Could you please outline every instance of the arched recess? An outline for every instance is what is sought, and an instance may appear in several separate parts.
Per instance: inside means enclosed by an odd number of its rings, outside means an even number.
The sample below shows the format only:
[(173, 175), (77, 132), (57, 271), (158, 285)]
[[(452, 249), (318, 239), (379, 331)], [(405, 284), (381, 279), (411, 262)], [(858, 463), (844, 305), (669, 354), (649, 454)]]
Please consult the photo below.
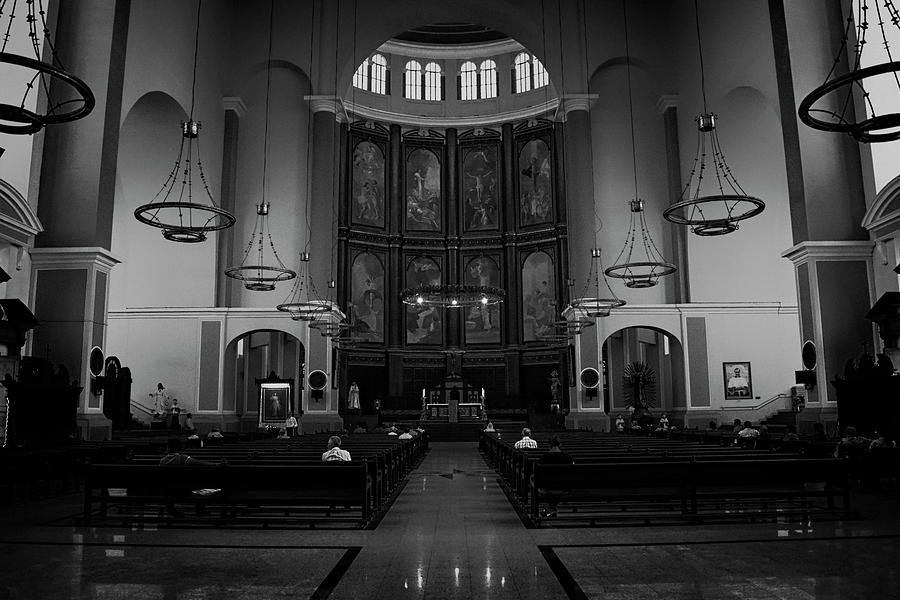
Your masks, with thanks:
[(603, 366), (601, 383), (603, 390), (601, 401), (608, 399), (605, 403), (611, 414), (626, 412), (623, 374), (626, 364), (638, 361), (648, 364), (656, 374), (656, 398), (652, 408), (654, 414), (664, 411), (685, 411), (687, 403), (683, 346), (677, 335), (661, 327), (649, 325), (631, 325), (612, 330), (601, 340)]
[[(310, 94), (310, 80), (306, 73), (292, 62), (281, 60), (254, 63), (248, 70), (237, 93), (248, 109), (240, 118), (236, 163), (233, 183), (235, 226), (224, 234), (232, 237), (231, 252), (222, 259), (230, 265), (240, 265), (256, 224), (256, 207), (262, 200), (265, 175), (265, 201), (270, 203), (269, 229), (276, 251), (286, 267), (297, 270), (297, 257), (309, 241), (309, 228), (305, 220), (309, 187), (309, 159), (311, 127), (311, 113), (303, 98)], [(235, 284), (229, 305), (237, 307), (271, 307), (282, 301), (290, 284), (268, 292), (249, 291)], [(267, 84), (269, 88), (268, 125), (268, 145), (265, 144), (267, 99)], [(267, 247), (264, 258), (275, 261)]]
[(878, 193), (865, 214), (861, 224), (869, 232), (869, 236), (876, 244), (875, 256), (873, 258), (873, 270), (875, 277), (876, 297), (880, 297), (884, 292), (900, 290), (900, 280), (894, 270), (900, 263), (900, 246), (897, 239), (900, 228), (900, 176), (897, 176), (885, 185)]
[(293, 396), (291, 400), (291, 410), (298, 415), (301, 404), (306, 356), (306, 349), (300, 339), (288, 332), (276, 329), (257, 329), (240, 334), (229, 341), (225, 349), (223, 375), (223, 413), (227, 415), (232, 413), (250, 428), (256, 428), (258, 409), (258, 392), (255, 382), (256, 378), (266, 378), (272, 371), (280, 378), (293, 380)]
[[(187, 307), (213, 306), (215, 297), (216, 235), (211, 235), (206, 242), (198, 244), (182, 244), (165, 241), (159, 229), (140, 224), (133, 215), (135, 208), (153, 201), (172, 169), (181, 143), (180, 123), (188, 117), (185, 110), (174, 98), (162, 92), (145, 93), (134, 105), (124, 119), (121, 130), (117, 168), (117, 187), (113, 216), (112, 253), (123, 261), (111, 273), (109, 305), (111, 311), (125, 308), (174, 306)], [(195, 188), (193, 194), (196, 201), (201, 201), (202, 191)], [(180, 192), (180, 177), (173, 193)]]
[[(27, 250), (33, 246), (35, 235), (41, 232), (43, 228), (36, 214), (16, 188), (0, 178), (0, 266), (12, 280), (0, 288), (0, 297), (11, 297), (28, 298), (30, 272)], [(18, 270), (21, 274), (14, 276)]]

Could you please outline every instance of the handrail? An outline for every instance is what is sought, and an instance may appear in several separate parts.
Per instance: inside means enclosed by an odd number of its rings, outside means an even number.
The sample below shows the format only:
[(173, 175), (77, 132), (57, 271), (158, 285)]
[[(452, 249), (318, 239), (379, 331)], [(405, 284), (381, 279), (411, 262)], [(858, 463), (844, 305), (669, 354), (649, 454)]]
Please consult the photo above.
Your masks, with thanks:
[(791, 397), (789, 393), (780, 393), (754, 406), (724, 406), (720, 408), (725, 411), (752, 411), (758, 410), (780, 399), (790, 399)]
[(135, 408), (137, 408), (142, 412), (143, 412), (149, 416), (153, 415), (155, 411), (136, 401), (132, 399), (130, 402), (130, 405)]

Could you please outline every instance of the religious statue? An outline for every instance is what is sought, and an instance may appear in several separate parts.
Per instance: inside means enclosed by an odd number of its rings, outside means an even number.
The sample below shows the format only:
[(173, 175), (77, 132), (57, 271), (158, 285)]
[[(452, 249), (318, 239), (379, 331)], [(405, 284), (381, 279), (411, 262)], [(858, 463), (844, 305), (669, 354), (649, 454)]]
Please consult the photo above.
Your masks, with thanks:
[(157, 418), (163, 418), (163, 416), (170, 412), (172, 405), (170, 396), (164, 386), (160, 381), (157, 385), (157, 392), (149, 394), (150, 398), (154, 398), (154, 416)]
[(555, 412), (559, 411), (560, 407), (562, 390), (558, 372), (554, 370), (550, 373), (549, 382), (551, 397), (551, 411)]
[(348, 398), (348, 410), (355, 411), (360, 411), (360, 401), (359, 388), (355, 380), (350, 387)]

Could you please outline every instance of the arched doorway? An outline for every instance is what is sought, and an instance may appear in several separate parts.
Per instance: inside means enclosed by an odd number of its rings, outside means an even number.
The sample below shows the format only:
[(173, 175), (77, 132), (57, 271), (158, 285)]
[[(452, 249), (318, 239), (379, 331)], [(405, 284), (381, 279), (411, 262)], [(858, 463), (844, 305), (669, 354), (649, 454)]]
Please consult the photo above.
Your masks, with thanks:
[(290, 401), (290, 410), (298, 415), (301, 406), (303, 383), (305, 375), (306, 351), (301, 341), (292, 334), (277, 330), (261, 329), (245, 333), (229, 342), (225, 351), (223, 412), (232, 411), (239, 421), (241, 430), (256, 430), (259, 413), (259, 391), (255, 382), (274, 372), (278, 378), (292, 381), (292, 397)]
[(635, 398), (633, 388), (625, 381), (626, 373), (636, 368), (644, 368), (652, 375), (654, 381), (652, 389), (646, 389), (646, 400), (653, 414), (668, 413), (671, 421), (673, 412), (677, 415), (685, 411), (686, 401), (683, 348), (676, 336), (661, 328), (642, 326), (632, 326), (615, 331), (604, 340), (602, 347), (603, 376), (601, 383), (603, 390), (604, 408), (611, 414), (627, 413)]

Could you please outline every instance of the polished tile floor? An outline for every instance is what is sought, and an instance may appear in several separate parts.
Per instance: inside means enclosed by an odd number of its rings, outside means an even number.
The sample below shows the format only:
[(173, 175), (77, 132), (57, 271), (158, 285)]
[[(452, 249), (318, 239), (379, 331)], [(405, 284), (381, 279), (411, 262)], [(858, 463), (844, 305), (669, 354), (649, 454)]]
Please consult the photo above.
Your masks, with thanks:
[(588, 529), (525, 529), (473, 444), (436, 443), (378, 527), (373, 531), (233, 530), (142, 528), (128, 529), (74, 527), (66, 517), (79, 511), (79, 496), (6, 507), (0, 514), (0, 599), (78, 599), (217, 600), (236, 598), (326, 598), (361, 600), (371, 598), (587, 598), (607, 600), (656, 599), (837, 599), (900, 598), (900, 500), (883, 494), (856, 497), (863, 519), (798, 525), (764, 524)]

